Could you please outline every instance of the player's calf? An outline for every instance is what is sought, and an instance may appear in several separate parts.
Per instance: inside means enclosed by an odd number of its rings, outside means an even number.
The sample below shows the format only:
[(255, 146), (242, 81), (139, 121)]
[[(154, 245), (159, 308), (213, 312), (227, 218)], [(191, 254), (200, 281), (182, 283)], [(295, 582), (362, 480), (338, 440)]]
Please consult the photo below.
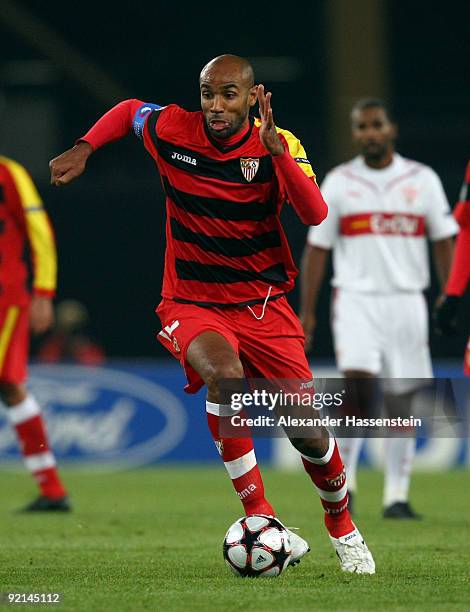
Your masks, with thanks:
[(217, 404), (207, 401), (206, 408), (209, 427), (218, 451), (223, 461), (238, 497), (242, 503), (247, 516), (255, 514), (275, 515), (274, 509), (265, 497), (264, 486), (254, 450), (253, 442), (251, 437), (229, 437), (223, 435), (224, 427), (224, 420), (229, 420), (234, 412), (230, 405)]

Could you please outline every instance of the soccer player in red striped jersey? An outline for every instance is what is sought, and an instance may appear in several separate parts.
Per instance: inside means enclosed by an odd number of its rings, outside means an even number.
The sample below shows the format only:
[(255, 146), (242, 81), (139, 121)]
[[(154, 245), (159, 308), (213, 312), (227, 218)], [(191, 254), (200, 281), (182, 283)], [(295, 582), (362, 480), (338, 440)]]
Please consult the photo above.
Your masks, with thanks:
[[(231, 405), (222, 402), (218, 382), (227, 379), (261, 378), (297, 380), (299, 386), (311, 383), (311, 374), (303, 349), (304, 336), (299, 322), (286, 300), (286, 293), (291, 290), (297, 273), (279, 217), (283, 202), (289, 201), (304, 224), (320, 224), (327, 214), (327, 207), (316, 184), (312, 167), (301, 144), (290, 132), (275, 127), (270, 93), (265, 93), (263, 85), (255, 85), (252, 67), (244, 58), (225, 54), (210, 61), (200, 73), (201, 111), (189, 112), (174, 104), (163, 107), (134, 100), (123, 101), (103, 116), (75, 146), (51, 161), (51, 182), (57, 186), (67, 184), (83, 172), (88, 156), (97, 148), (134, 130), (156, 162), (166, 196), (167, 211), (165, 268), (161, 302), (157, 310), (163, 326), (158, 339), (183, 364), (188, 381), (187, 392), (194, 392), (207, 384), (207, 422), (246, 514), (276, 514), (266, 496), (250, 435), (238, 438), (221, 435), (221, 424), (234, 414)], [(309, 439), (292, 438), (291, 442), (302, 455), (303, 464), (319, 493), (325, 512), (325, 524), (344, 571), (374, 574), (375, 563), (347, 510), (347, 491), (343, 466), (335, 440), (325, 428), (319, 428)], [(306, 541), (290, 531), (294, 563), (309, 550)], [(259, 101), (260, 119), (250, 117), (250, 109)]]
[[(460, 230), (456, 242), (453, 262), (443, 297), (437, 303), (434, 314), (435, 325), (438, 332), (448, 335), (453, 335), (457, 333), (458, 315), (458, 309), (461, 298), (466, 290), (470, 281), (470, 161), (467, 166), (465, 177), (459, 200), (454, 211), (454, 216), (459, 224)], [(464, 373), (470, 377), (470, 339), (469, 337), (464, 358)]]
[[(49, 446), (45, 425), (38, 402), (25, 385), (29, 347), (29, 329), (34, 333), (42, 333), (50, 327), (53, 321), (52, 299), (55, 293), (56, 279), (56, 253), (53, 233), (41, 199), (29, 175), (19, 163), (5, 157), (0, 157), (0, 397), (7, 409), (9, 419), (16, 432), (26, 466), (37, 482), (40, 492), (39, 497), (26, 507), (25, 511), (68, 511), (70, 507), (66, 492), (59, 477), (54, 456)], [(24, 255), (26, 243), (30, 249), (33, 277), (32, 295), (28, 288), (28, 270)]]

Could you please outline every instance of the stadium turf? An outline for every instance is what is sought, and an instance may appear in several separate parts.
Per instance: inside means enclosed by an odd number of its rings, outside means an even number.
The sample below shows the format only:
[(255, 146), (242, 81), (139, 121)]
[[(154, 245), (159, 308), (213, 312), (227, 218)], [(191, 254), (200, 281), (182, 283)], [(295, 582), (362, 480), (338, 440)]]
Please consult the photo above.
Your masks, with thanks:
[(3, 492), (0, 526), (0, 592), (60, 592), (62, 600), (61, 610), (93, 611), (186, 610), (222, 611), (373, 610), (470, 610), (470, 518), (469, 471), (414, 475), (412, 504), (426, 515), (422, 523), (385, 521), (380, 518), (381, 474), (365, 471), (360, 474), (361, 495), (357, 498), (357, 522), (376, 558), (377, 575), (361, 576), (342, 573), (324, 531), (319, 503), (304, 473), (290, 474), (264, 469), (268, 494), (285, 524), (301, 528), (300, 534), (310, 540), (312, 551), (301, 563), (276, 579), (259, 580), (241, 579), (231, 575), (222, 560), (221, 541), (228, 526), (243, 513), (221, 466), (217, 468), (163, 468), (114, 473), (69, 470), (64, 473), (72, 495), (75, 510), (71, 515), (37, 516), (13, 514), (15, 508), (30, 500), (32, 485), (25, 472), (0, 471), (0, 487)]

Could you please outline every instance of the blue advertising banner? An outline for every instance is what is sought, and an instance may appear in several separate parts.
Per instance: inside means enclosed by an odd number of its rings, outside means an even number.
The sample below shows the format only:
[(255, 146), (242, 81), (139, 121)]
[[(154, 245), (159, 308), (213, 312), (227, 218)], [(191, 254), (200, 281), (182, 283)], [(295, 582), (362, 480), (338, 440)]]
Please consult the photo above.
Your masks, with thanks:
[[(183, 392), (185, 378), (179, 365), (172, 362), (126, 363), (122, 362), (105, 367), (85, 367), (73, 365), (34, 365), (30, 367), (28, 386), (39, 401), (46, 419), (51, 444), (58, 460), (62, 463), (97, 464), (115, 467), (129, 467), (164, 462), (220, 460), (207, 426), (204, 389), (194, 396)], [(17, 442), (4, 410), (0, 410), (0, 459), (3, 463), (20, 458)], [(258, 459), (267, 458), (271, 448), (267, 441), (261, 440), (256, 444)]]
[[(34, 365), (30, 367), (29, 387), (39, 401), (46, 419), (50, 440), (57, 458), (61, 463), (83, 465), (90, 464), (104, 466), (114, 469), (166, 462), (196, 462), (221, 461), (207, 427), (205, 407), (205, 389), (194, 395), (184, 393), (185, 378), (182, 370), (176, 362), (150, 362), (114, 362), (105, 367), (93, 368), (71, 365)], [(417, 469), (444, 469), (469, 462), (468, 441), (465, 437), (429, 438), (418, 433), (418, 451), (414, 462)], [(258, 459), (272, 462), (280, 467), (291, 469), (300, 468), (299, 456), (286, 439), (256, 438), (255, 445)], [(0, 410), (0, 460), (3, 464), (20, 459), (17, 442), (4, 410)], [(372, 439), (367, 441), (361, 459), (374, 467), (381, 467), (383, 446), (380, 439)], [(314, 368), (315, 377), (329, 377), (338, 375), (331, 366)], [(437, 371), (438, 375), (459, 376), (455, 368), (449, 366)]]

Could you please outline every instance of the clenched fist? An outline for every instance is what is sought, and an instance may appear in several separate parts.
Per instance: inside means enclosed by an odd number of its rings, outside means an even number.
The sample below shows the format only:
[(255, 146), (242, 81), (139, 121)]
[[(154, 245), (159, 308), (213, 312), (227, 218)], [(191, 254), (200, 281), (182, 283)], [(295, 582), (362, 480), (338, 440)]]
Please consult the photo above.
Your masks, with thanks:
[(89, 143), (83, 141), (76, 144), (73, 148), (66, 151), (57, 157), (50, 161), (49, 165), (51, 173), (50, 183), (57, 186), (66, 185), (78, 177), (84, 172), (87, 160), (93, 151), (93, 149)]

